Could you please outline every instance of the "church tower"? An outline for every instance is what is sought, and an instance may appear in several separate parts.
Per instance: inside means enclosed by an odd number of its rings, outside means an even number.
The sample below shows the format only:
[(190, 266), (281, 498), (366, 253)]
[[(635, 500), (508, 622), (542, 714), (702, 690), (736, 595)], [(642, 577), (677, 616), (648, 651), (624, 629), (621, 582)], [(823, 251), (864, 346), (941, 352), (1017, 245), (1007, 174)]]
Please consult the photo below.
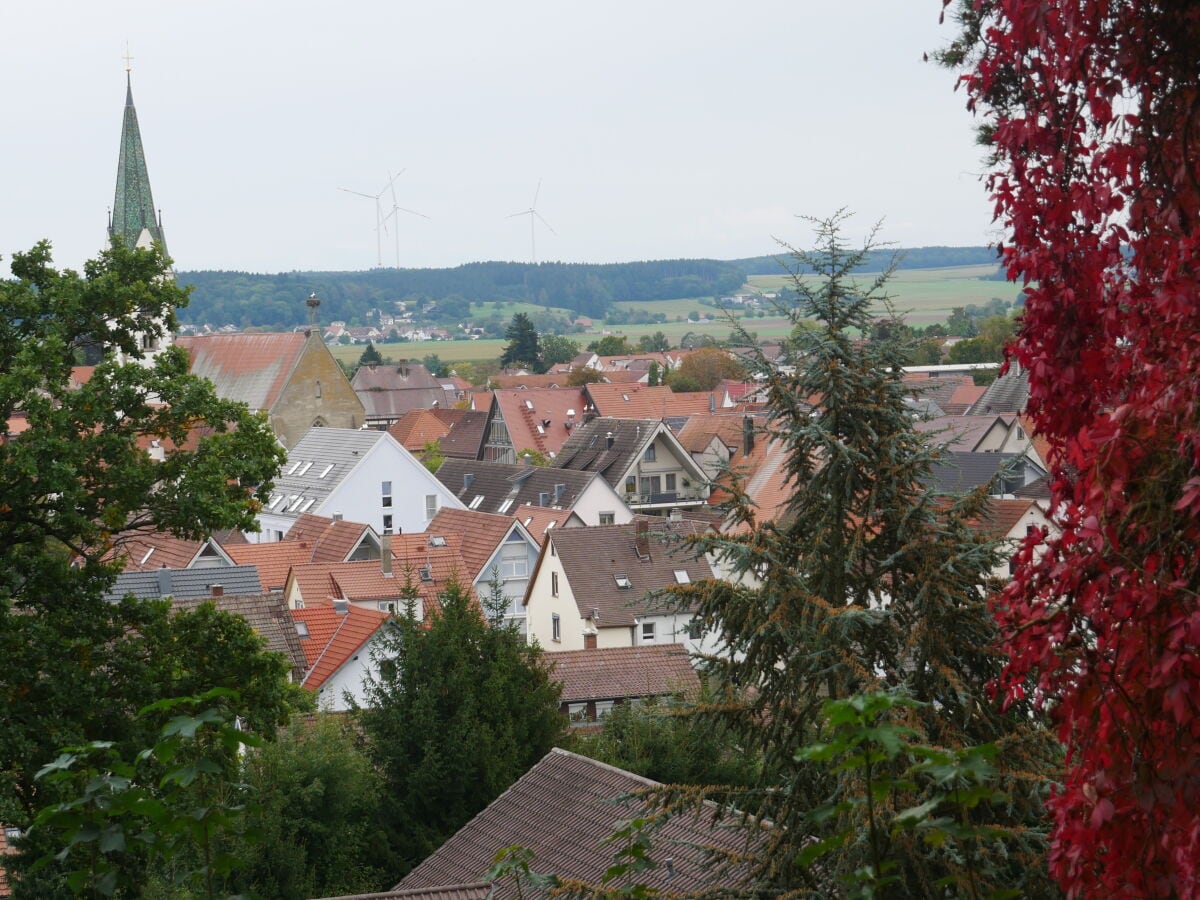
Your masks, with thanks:
[[(136, 111), (132, 96), (129, 57), (126, 53), (127, 90), (122, 129), (114, 205), (110, 218), (108, 230), (110, 238), (120, 238), (129, 248), (148, 248), (156, 242), (161, 246), (163, 253), (167, 253), (161, 218), (154, 205)], [(144, 353), (143, 360), (148, 364), (162, 351), (173, 344), (173, 336), (164, 327), (161, 339), (145, 333), (138, 338)]]
[(136, 111), (132, 96), (130, 71), (127, 67), (127, 92), (124, 112), (114, 205), (109, 230), (110, 236), (120, 236), (129, 247), (148, 247), (157, 240), (166, 249), (160, 214), (155, 210)]

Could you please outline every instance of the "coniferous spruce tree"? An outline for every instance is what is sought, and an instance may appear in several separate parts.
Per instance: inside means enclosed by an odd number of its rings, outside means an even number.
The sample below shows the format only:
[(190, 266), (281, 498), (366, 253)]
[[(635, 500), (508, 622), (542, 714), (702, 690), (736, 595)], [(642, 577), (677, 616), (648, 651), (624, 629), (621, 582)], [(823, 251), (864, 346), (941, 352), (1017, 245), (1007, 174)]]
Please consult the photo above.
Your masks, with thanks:
[(501, 367), (524, 366), (538, 373), (543, 371), (538, 334), (529, 316), (524, 313), (515, 313), (506, 332), (507, 343), (500, 359)]
[[(700, 537), (692, 549), (721, 556), (732, 580), (707, 582), (674, 590), (721, 639), (721, 649), (706, 661), (711, 672), (731, 688), (727, 700), (708, 709), (763, 753), (766, 778), (752, 797), (734, 792), (722, 795), (772, 823), (756, 872), (770, 890), (828, 890), (872, 864), (868, 836), (879, 838), (896, 878), (887, 896), (947, 896), (938, 880), (959, 877), (966, 866), (974, 883), (1036, 897), (1052, 893), (1044, 861), (1042, 804), (1059, 761), (1053, 742), (1025, 704), (1002, 711), (987, 692), (1005, 662), (992, 650), (997, 632), (987, 604), (999, 550), (974, 527), (986, 511), (983, 490), (963, 497), (933, 497), (926, 484), (931, 467), (944, 453), (915, 428), (902, 377), (906, 346), (895, 341), (868, 341), (878, 303), (891, 310), (884, 291), (890, 268), (863, 285), (852, 277), (873, 247), (849, 248), (840, 235), (843, 213), (815, 223), (816, 250), (792, 250), (794, 298), (784, 308), (795, 325), (781, 369), (758, 357), (758, 369), (769, 385), (769, 422), (760, 438), (782, 442), (790, 498), (780, 519), (765, 522), (735, 480), (731, 492), (731, 534)], [(1007, 828), (971, 859), (952, 841), (934, 847), (920, 836), (942, 810), (931, 806), (920, 829), (868, 828), (862, 803), (864, 761), (844, 769), (795, 759), (802, 748), (827, 739), (826, 703), (882, 693), (905, 700), (888, 709), (879, 731), (951, 753), (989, 743), (997, 750), (985, 797), (947, 826)], [(876, 792), (872, 814), (882, 823), (932, 797), (932, 780), (907, 774), (916, 758), (901, 751), (893, 759), (871, 760), (892, 787)], [(832, 834), (838, 849), (810, 868), (796, 862), (802, 848)], [(672, 796), (685, 803), (722, 792), (683, 789)]]

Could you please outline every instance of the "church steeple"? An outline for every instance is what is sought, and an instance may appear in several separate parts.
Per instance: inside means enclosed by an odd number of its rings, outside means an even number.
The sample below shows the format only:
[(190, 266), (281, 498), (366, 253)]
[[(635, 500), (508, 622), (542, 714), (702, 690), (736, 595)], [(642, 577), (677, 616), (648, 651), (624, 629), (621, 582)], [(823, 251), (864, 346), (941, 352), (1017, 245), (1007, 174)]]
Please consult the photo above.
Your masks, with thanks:
[(157, 218), (131, 89), (130, 70), (127, 63), (127, 93), (125, 106), (114, 204), (109, 230), (110, 236), (120, 236), (129, 247), (147, 247), (154, 241), (161, 243), (165, 249), (165, 240), (161, 225), (161, 219)]

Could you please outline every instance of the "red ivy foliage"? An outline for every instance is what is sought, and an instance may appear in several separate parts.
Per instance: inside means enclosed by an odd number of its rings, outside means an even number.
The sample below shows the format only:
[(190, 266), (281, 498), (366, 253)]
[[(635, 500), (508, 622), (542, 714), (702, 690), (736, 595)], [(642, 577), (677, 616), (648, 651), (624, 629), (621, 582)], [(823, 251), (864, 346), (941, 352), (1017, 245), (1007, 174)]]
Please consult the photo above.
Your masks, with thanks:
[(1033, 684), (1068, 750), (1067, 778), (1050, 803), (1055, 821), (1050, 868), (1070, 896), (1200, 896), (1200, 325), (1200, 5), (1190, 0), (976, 0), (963, 10), (972, 47), (958, 46), (970, 106), (981, 116), (995, 156), (988, 186), (1008, 235), (1002, 250), (1009, 277), (1026, 283), (1026, 315), (1010, 355), (1030, 373), (1030, 413), (1053, 447), (1053, 502), (1063, 535), (1038, 552), (1026, 545), (1018, 575), (996, 606), (1011, 660), (1001, 687), (1012, 698)]

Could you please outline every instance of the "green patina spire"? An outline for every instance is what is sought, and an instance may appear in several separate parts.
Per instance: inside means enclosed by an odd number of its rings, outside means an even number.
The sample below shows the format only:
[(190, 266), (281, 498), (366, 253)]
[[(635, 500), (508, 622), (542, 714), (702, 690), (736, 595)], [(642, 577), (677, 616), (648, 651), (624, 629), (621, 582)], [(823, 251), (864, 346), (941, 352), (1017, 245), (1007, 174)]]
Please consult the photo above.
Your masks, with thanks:
[(127, 67), (127, 94), (125, 107), (114, 205), (109, 231), (111, 236), (120, 236), (128, 246), (146, 246), (153, 241), (161, 243), (165, 249), (165, 239), (156, 215), (135, 107), (133, 102), (129, 72)]

